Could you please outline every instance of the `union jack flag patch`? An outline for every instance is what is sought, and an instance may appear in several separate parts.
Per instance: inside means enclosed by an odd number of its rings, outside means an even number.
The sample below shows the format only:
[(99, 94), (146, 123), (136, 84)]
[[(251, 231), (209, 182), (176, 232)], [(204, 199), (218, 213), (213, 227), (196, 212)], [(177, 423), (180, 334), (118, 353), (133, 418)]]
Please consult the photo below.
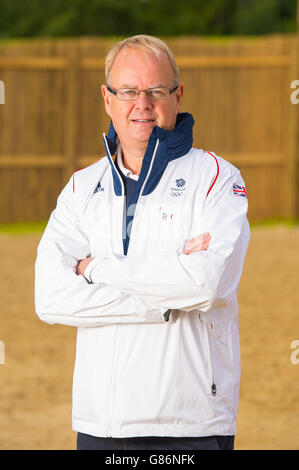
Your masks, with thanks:
[(238, 185), (234, 183), (233, 186), (233, 191), (235, 195), (245, 197), (247, 198), (247, 195), (246, 188)]

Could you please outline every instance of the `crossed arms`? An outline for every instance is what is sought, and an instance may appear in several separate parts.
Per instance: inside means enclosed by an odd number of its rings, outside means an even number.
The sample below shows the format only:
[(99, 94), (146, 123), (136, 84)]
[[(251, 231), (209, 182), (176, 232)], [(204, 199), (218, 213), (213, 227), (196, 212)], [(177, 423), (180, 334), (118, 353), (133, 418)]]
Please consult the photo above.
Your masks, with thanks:
[[(71, 182), (65, 187), (58, 199), (57, 206), (51, 216), (38, 248), (35, 270), (35, 300), (36, 312), (41, 319), (51, 324), (57, 323), (83, 327), (102, 326), (117, 323), (126, 323), (165, 322), (164, 314), (167, 309), (178, 309), (189, 311), (196, 309), (204, 312), (213, 307), (227, 303), (236, 292), (240, 278), (244, 259), (249, 239), (249, 229), (246, 217), (247, 203), (232, 195), (232, 182), (237, 180), (231, 176), (217, 185), (212, 197), (208, 200), (197, 231), (199, 235), (187, 241), (183, 252), (164, 256), (151, 255), (140, 258), (127, 257), (113, 253), (105, 259), (88, 258), (90, 252), (89, 241), (81, 226), (75, 207)], [(86, 274), (92, 283), (86, 283)]]
[[(203, 251), (208, 249), (209, 243), (211, 239), (211, 233), (205, 233), (197, 236), (191, 239), (186, 241), (184, 248), (183, 253), (187, 255), (194, 253), (198, 251)], [(94, 258), (93, 257), (89, 257), (79, 261), (76, 267), (76, 274), (84, 276), (85, 270), (89, 264)]]

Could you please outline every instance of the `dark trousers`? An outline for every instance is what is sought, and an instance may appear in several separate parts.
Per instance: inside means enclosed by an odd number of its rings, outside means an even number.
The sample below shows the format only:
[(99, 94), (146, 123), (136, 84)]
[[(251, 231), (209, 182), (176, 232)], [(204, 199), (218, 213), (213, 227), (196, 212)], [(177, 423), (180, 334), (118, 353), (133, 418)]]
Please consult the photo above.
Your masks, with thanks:
[(219, 436), (197, 437), (160, 437), (156, 436), (142, 437), (116, 438), (107, 438), (97, 437), (81, 433), (77, 433), (77, 450), (234, 450), (234, 436)]

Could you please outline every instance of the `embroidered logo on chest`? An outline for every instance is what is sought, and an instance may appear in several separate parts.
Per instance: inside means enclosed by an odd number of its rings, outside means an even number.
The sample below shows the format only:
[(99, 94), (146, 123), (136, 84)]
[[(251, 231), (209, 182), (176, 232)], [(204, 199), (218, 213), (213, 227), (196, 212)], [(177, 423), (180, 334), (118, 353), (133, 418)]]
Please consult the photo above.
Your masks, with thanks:
[(94, 194), (101, 191), (104, 191), (104, 189), (101, 185), (100, 181), (94, 191)]
[(180, 179), (176, 179), (175, 182), (176, 186), (171, 187), (171, 191), (170, 195), (174, 197), (180, 197), (184, 192), (186, 188), (185, 186), (186, 182), (183, 178), (178, 178)]

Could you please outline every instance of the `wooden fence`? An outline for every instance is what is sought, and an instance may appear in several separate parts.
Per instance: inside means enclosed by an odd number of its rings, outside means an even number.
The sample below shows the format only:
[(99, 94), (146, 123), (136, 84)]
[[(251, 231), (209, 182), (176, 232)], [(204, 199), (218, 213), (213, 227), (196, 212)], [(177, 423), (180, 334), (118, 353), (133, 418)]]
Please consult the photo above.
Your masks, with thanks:
[[(194, 145), (215, 152), (237, 166), (245, 179), (249, 197), (249, 220), (256, 221), (273, 217), (299, 217), (298, 161), (299, 157), (299, 106), (291, 103), (291, 82), (299, 78), (299, 43), (297, 35), (248, 39), (244, 38), (213, 40), (197, 38), (164, 38), (176, 56), (185, 90), (182, 111), (191, 112), (195, 118)], [(100, 38), (81, 38), (74, 40), (46, 40), (19, 41), (0, 45), (0, 79), (5, 85), (5, 104), (0, 105), (0, 223), (48, 219), (50, 213), (56, 205), (57, 196), (74, 171), (87, 165), (104, 155), (102, 132), (108, 131), (109, 119), (105, 112), (99, 86), (104, 82), (104, 57), (114, 41)]]

